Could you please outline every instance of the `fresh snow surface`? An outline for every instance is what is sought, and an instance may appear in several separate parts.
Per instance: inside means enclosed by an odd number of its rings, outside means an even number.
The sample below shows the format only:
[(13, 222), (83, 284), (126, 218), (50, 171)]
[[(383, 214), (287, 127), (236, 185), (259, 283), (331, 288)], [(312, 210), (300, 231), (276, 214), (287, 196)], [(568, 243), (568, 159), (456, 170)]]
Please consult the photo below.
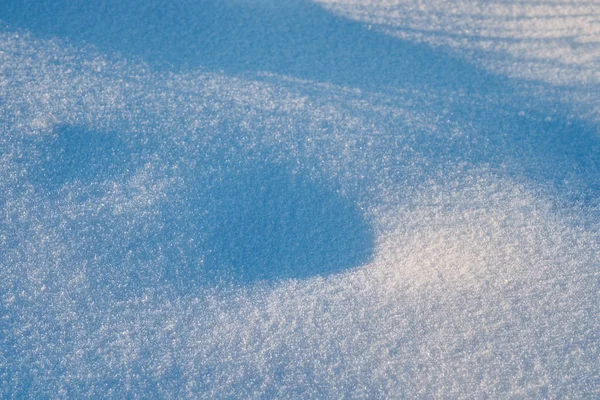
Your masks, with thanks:
[(549, 1), (285, 0), (3, 0), (0, 5), (0, 398), (600, 398), (600, 3), (596, 0)]

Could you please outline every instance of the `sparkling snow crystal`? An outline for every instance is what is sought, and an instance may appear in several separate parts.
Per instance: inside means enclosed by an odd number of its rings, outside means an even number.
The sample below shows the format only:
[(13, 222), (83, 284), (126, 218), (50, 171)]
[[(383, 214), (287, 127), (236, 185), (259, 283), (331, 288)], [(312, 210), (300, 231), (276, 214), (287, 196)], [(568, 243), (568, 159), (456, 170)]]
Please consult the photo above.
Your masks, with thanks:
[(5, 0), (0, 8), (0, 398), (596, 398), (600, 396), (600, 44), (600, 4), (593, 0), (565, 2), (363, 0), (52, 1)]

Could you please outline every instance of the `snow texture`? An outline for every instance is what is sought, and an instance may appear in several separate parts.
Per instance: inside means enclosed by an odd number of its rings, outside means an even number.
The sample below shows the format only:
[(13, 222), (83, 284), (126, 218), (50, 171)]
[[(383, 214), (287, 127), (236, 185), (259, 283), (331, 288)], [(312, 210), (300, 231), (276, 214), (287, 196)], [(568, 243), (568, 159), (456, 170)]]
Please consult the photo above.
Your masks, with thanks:
[(169, 0), (53, 0), (4, 0), (0, 5), (0, 398), (600, 398), (600, 3), (594, 0), (564, 2), (367, 0)]

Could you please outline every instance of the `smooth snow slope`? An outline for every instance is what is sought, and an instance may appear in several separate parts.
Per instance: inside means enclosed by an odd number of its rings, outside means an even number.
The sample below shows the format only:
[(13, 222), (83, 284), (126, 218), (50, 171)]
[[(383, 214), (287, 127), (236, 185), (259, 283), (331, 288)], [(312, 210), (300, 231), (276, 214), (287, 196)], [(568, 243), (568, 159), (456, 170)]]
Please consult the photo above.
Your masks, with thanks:
[[(595, 398), (600, 396), (600, 203), (600, 141), (597, 81), (597, 2), (543, 3), (403, 2), (228, 0), (190, 1), (52, 1), (7, 0), (0, 7), (0, 398), (431, 398)], [(574, 50), (553, 51), (557, 45), (586, 42)], [(457, 29), (482, 29), (456, 41)], [(487, 48), (481, 36), (503, 36)], [(536, 19), (534, 28), (521, 29), (522, 19)], [(537, 40), (552, 33), (551, 42)]]

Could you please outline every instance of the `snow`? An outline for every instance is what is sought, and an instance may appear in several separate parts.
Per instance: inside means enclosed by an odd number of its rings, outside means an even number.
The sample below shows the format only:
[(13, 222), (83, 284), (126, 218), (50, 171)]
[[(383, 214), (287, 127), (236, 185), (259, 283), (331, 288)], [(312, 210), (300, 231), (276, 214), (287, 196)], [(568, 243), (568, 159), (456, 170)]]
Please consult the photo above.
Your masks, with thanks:
[(54, 2), (8, 0), (0, 10), (0, 397), (199, 398), (460, 398), (557, 397), (594, 398), (600, 396), (600, 213), (600, 135), (597, 2), (353, 1), (277, 1), (265, 0)]

